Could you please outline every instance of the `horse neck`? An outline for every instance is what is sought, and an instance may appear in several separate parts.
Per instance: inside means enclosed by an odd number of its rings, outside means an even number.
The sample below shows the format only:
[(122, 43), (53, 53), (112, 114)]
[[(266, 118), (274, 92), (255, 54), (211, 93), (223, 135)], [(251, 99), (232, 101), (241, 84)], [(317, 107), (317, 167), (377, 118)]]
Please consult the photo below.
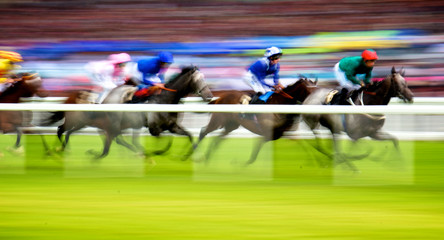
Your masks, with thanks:
[(285, 104), (295, 104), (303, 102), (305, 99), (311, 92), (307, 86), (303, 83), (295, 83), (295, 84), (288, 87), (283, 90), (286, 93), (293, 97), (293, 99), (291, 99), (283, 97), (284, 99), (283, 101), (287, 103)]
[(393, 83), (392, 77), (388, 76), (380, 83), (380, 85), (374, 93), (374, 95), (368, 95), (366, 96), (370, 96), (368, 101), (364, 101), (366, 105), (388, 105), (388, 104), (393, 96), (395, 96), (395, 87)]
[(28, 93), (28, 91), (26, 87), (22, 86), (23, 85), (22, 83), (24, 82), (17, 82), (12, 86), (7, 89), (1, 94), (0, 95), (0, 102), (5, 103), (18, 103), (21, 97), (25, 97)]
[[(171, 82), (167, 83), (165, 87), (175, 91), (162, 90), (162, 94), (159, 95), (160, 101), (160, 102), (170, 104), (177, 104), (182, 99), (180, 98), (186, 97), (188, 94), (192, 93), (192, 89), (190, 85), (191, 81), (191, 77), (190, 73), (185, 73), (186, 76), (179, 76)], [(182, 79), (185, 78), (187, 79)]]

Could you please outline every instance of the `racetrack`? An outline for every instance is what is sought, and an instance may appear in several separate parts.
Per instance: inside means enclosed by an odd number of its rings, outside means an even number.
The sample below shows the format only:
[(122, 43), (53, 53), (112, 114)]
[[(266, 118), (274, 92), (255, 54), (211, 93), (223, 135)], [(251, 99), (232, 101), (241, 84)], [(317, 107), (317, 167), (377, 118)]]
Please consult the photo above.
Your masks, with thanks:
[[(25, 156), (15, 155), (8, 152), (0, 160), (0, 239), (314, 239), (440, 239), (444, 232), (444, 194), (442, 187), (444, 180), (442, 158), (443, 153), (442, 142), (405, 141), (401, 142), (402, 156), (393, 151), (390, 144), (365, 141), (354, 152), (360, 152), (370, 146), (374, 149), (368, 158), (355, 162), (362, 173), (354, 174), (341, 164), (335, 167), (318, 164), (330, 162), (311, 147), (311, 140), (297, 140), (283, 139), (267, 144), (254, 166), (243, 167), (255, 139), (227, 139), (207, 165), (197, 162), (208, 141), (199, 149), (193, 161), (179, 161), (178, 157), (187, 145), (183, 138), (175, 137), (172, 151), (169, 155), (154, 157), (148, 160), (141, 159), (119, 146), (112, 145), (110, 156), (99, 162), (93, 162), (84, 152), (92, 147), (100, 151), (101, 142), (100, 137), (75, 135), (71, 138), (69, 153), (45, 156), (38, 136), (27, 135), (24, 140)], [(14, 138), (9, 135), (1, 135), (0, 142), (4, 147)], [(156, 142), (147, 136), (143, 143), (150, 149), (155, 148)], [(55, 146), (55, 139), (48, 138), (49, 142)]]

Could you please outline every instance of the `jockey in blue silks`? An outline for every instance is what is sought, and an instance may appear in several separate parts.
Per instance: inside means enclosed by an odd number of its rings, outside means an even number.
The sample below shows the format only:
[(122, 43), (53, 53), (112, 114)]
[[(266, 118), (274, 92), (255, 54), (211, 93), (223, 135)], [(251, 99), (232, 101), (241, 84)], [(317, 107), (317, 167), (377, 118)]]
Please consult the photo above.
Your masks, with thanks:
[[(251, 100), (251, 104), (260, 103), (265, 103), (272, 94), (274, 93), (273, 90), (281, 90), (282, 86), (279, 82), (279, 73), (280, 67), (279, 63), (281, 55), (283, 54), (281, 49), (276, 47), (271, 47), (266, 49), (266, 51), (263, 57), (259, 59), (250, 66), (244, 76), (243, 79), (256, 93)], [(274, 85), (271, 85), (265, 82), (266, 77), (272, 75), (273, 75), (273, 81)]]
[(164, 74), (168, 68), (173, 62), (173, 55), (169, 52), (160, 52), (156, 57), (140, 59), (137, 64), (138, 71), (142, 73), (142, 81), (139, 87), (140, 88), (153, 86), (159, 83), (164, 83)]
[(143, 98), (151, 95), (149, 88), (156, 86), (164, 87), (164, 74), (172, 63), (174, 62), (173, 55), (169, 52), (160, 52), (157, 56), (153, 57), (145, 58), (139, 60), (131, 66), (131, 75), (135, 81), (139, 82), (138, 87), (138, 91), (133, 95), (137, 98)]

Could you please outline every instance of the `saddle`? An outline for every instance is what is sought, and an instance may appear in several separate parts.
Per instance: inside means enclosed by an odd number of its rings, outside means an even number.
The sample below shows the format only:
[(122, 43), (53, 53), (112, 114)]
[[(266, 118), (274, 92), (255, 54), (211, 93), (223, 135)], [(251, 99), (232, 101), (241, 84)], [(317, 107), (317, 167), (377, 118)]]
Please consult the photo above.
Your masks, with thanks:
[(333, 98), (336, 98), (334, 97), (338, 98), (338, 96), (337, 96), (339, 92), (338, 90), (331, 90), (327, 95), (325, 98), (324, 103), (326, 105), (330, 105), (328, 104), (333, 105), (329, 103), (332, 103)]
[(167, 88), (162, 84), (158, 85), (155, 85), (147, 88), (143, 88), (139, 90), (135, 91), (135, 92), (132, 97), (131, 102), (132, 103), (138, 103), (147, 101), (148, 99), (154, 95), (156, 95), (160, 94), (162, 90), (164, 90), (172, 92), (176, 92), (176, 90)]
[(361, 90), (353, 90), (349, 91), (345, 88), (344, 88), (340, 90), (342, 91), (334, 90), (330, 91), (327, 95), (324, 101), (325, 106), (326, 105), (350, 105), (350, 104), (347, 99), (352, 99), (352, 100), (356, 98), (360, 91)]

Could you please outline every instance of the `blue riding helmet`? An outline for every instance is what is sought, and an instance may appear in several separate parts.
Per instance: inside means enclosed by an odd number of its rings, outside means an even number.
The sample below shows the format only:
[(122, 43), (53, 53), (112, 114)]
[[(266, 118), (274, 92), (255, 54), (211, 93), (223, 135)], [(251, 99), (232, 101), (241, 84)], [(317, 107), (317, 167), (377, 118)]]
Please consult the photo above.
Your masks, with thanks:
[(158, 55), (158, 57), (160, 61), (161, 62), (170, 64), (174, 62), (172, 53), (168, 52), (160, 52)]

